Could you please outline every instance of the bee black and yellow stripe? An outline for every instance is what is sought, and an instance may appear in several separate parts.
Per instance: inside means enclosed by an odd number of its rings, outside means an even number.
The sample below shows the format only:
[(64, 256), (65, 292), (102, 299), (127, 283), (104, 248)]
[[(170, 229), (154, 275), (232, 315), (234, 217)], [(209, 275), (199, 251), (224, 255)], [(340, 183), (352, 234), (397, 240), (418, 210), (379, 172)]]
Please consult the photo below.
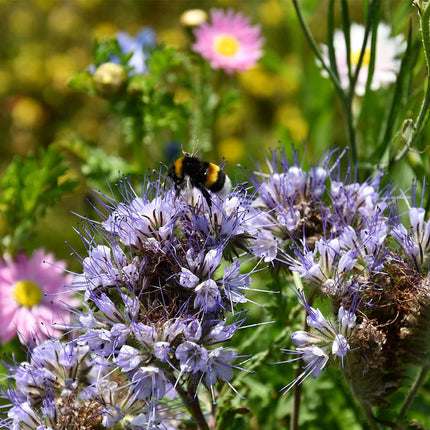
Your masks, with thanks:
[(213, 163), (207, 163), (206, 180), (205, 178), (204, 186), (213, 192), (217, 192), (223, 189), (225, 181), (225, 174), (219, 166)]
[(207, 190), (217, 193), (220, 197), (225, 195), (231, 190), (231, 181), (218, 165), (210, 162), (202, 161), (198, 158), (185, 153), (185, 155), (176, 160), (169, 169), (168, 176), (173, 180), (175, 187), (178, 191), (189, 185), (201, 190), (209, 205), (211, 205), (210, 196)]

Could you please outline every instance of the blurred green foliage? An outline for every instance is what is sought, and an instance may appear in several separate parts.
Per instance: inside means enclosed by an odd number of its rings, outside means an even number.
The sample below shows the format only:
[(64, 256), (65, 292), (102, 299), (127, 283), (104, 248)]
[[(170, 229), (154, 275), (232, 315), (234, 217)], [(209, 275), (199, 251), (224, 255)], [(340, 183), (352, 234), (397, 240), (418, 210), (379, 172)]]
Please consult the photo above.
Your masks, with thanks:
[(55, 147), (50, 147), (46, 150), (40, 149), (38, 159), (33, 155), (29, 155), (24, 159), (15, 157), (4, 173), (0, 181), (0, 205), (2, 238), (0, 243), (2, 254), (7, 253), (13, 255), (22, 248), (31, 235), (36, 224), (60, 199), (63, 194), (71, 192), (76, 182), (66, 177), (67, 165), (63, 163), (62, 157)]

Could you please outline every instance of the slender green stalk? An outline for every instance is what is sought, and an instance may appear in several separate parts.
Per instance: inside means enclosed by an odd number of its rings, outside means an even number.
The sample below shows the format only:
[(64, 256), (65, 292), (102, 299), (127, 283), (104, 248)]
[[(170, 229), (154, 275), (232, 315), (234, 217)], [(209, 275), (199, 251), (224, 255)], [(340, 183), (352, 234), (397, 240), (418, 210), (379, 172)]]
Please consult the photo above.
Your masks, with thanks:
[(378, 424), (377, 420), (373, 414), (370, 404), (364, 399), (359, 395), (357, 393), (355, 385), (355, 380), (352, 376), (351, 364), (350, 360), (346, 357), (344, 361), (344, 365), (342, 370), (346, 380), (347, 380), (348, 384), (353, 395), (359, 404), (366, 418), (367, 422), (372, 430), (379, 430), (380, 428), (379, 424)]
[[(347, 0), (341, 0), (342, 22), (343, 30), (345, 39), (346, 47), (346, 54), (347, 58), (346, 58), (348, 69), (349, 81), (352, 82), (352, 77), (351, 54), (350, 31), (349, 9)], [(351, 92), (353, 89), (354, 85), (351, 85)], [(357, 67), (358, 71), (360, 69)]]
[[(294, 397), (292, 415), (291, 413), (290, 428), (292, 430), (299, 430), (299, 420), (300, 410), (302, 386), (299, 382), (294, 388)], [(302, 360), (300, 360), (299, 365), (296, 371), (296, 381), (302, 372)], [(306, 314), (305, 314), (303, 326), (303, 330), (306, 330), (307, 326), (306, 321)]]
[(330, 0), (327, 16), (327, 40), (330, 68), (336, 76), (338, 80), (339, 78), (334, 47), (334, 10), (335, 0)]
[[(301, 398), (301, 383), (295, 385), (294, 392), (294, 398), (293, 409), (290, 422), (290, 430), (299, 430), (299, 421)], [(296, 371), (296, 381), (302, 372), (301, 363), (302, 365), (302, 360), (300, 360), (299, 365)], [(301, 280), (295, 272), (293, 276), (296, 285), (301, 285)], [(310, 293), (308, 300), (309, 305), (311, 306), (313, 302), (315, 295)], [(307, 317), (306, 312), (304, 316), (303, 326), (303, 330), (306, 330), (307, 326)]]
[(324, 61), (319, 48), (314, 38), (313, 37), (311, 32), (304, 19), (298, 0), (292, 0), (299, 22), (306, 37), (314, 53), (318, 60), (333, 82), (338, 92), (344, 93), (341, 87), (340, 82), (336, 75), (331, 68), (327, 66), (327, 65)]
[[(292, 430), (298, 430), (299, 428), (299, 424), (298, 424), (300, 408), (301, 398), (301, 384), (296, 384), (296, 386), (294, 390), (294, 398), (292, 414), (291, 413), (290, 428)], [(299, 361), (299, 366), (296, 372), (296, 378), (300, 375), (302, 370), (300, 362)]]
[(395, 88), (388, 115), (383, 128), (383, 133), (380, 140), (381, 144), (377, 149), (372, 156), (380, 153), (379, 160), (390, 160), (388, 155), (392, 150), (392, 145), (390, 145), (392, 135), (394, 131), (395, 122), (398, 116), (399, 109), (401, 105), (401, 99), (405, 84), (405, 75), (410, 73), (410, 66), (409, 68), (412, 45), (412, 30), (410, 26), (408, 34), (407, 46), (398, 76), (397, 82)]
[[(413, 147), (420, 135), (422, 130), (429, 118), (430, 96), (430, 74), (427, 74), (427, 87), (425, 93), (424, 99), (422, 104), (412, 132), (405, 144), (405, 146), (393, 160), (395, 162), (399, 161), (406, 153), (409, 149)], [(421, 25), (420, 26), (427, 70), (429, 70), (430, 62), (430, 2), (423, 3), (422, 1), (419, 11)]]
[(199, 430), (211, 430), (202, 411), (198, 397), (196, 393), (193, 389), (187, 391), (183, 389), (181, 385), (176, 383), (176, 380), (173, 376), (169, 377), (169, 381), (175, 388), (182, 400), (184, 405), (187, 409), (190, 414), (195, 421), (196, 428)]
[[(367, 45), (369, 35), (372, 28), (372, 23), (376, 14), (376, 5), (380, 3), (376, 1), (372, 1), (369, 6), (367, 16), (365, 29), (364, 36), (361, 48), (359, 57), (355, 68), (354, 73), (350, 79), (350, 87), (352, 93), (355, 87), (362, 64)], [(373, 65), (369, 63), (369, 70), (368, 81), (367, 85), (370, 86), (370, 84), (373, 73), (375, 55), (376, 51), (375, 47), (376, 43), (375, 34), (376, 34), (374, 30), (372, 37), (372, 44), (370, 61)], [(377, 27), (377, 23), (373, 28)]]
[(347, 95), (342, 88), (336, 73), (333, 69), (326, 64), (320, 52), (320, 50), (311, 32), (304, 19), (298, 0), (292, 0), (299, 22), (306, 37), (317, 59), (325, 71), (326, 71), (333, 83), (341, 101), (342, 107), (344, 112), (347, 125), (347, 137), (351, 151), (352, 161), (354, 165), (357, 161), (357, 154), (355, 132), (353, 121), (352, 106), (352, 97)]
[(397, 421), (400, 425), (402, 423), (407, 412), (413, 400), (419, 389), (424, 382), (430, 370), (430, 363), (422, 368), (418, 376), (410, 390), (403, 404), (398, 416)]
[(381, 428), (375, 419), (370, 406), (369, 403), (361, 399), (358, 399), (358, 400), (363, 411), (367, 419), (367, 422), (372, 430), (378, 430)]
[(356, 145), (356, 140), (354, 122), (354, 118), (352, 110), (352, 96), (346, 96), (344, 95), (341, 99), (342, 104), (345, 116), (346, 117), (347, 131), (348, 138), (351, 149), (352, 162), (354, 166), (358, 162), (358, 157)]
[[(368, 75), (366, 85), (366, 95), (369, 91), (373, 78), (375, 66), (377, 34), (379, 25), (379, 15), (381, 4), (380, 0), (375, 0), (370, 3), (367, 16), (366, 31), (371, 29), (372, 33), (371, 39), (370, 54), (370, 58), (368, 68)], [(365, 37), (366, 40), (366, 34)], [(366, 43), (367, 46), (367, 40)]]

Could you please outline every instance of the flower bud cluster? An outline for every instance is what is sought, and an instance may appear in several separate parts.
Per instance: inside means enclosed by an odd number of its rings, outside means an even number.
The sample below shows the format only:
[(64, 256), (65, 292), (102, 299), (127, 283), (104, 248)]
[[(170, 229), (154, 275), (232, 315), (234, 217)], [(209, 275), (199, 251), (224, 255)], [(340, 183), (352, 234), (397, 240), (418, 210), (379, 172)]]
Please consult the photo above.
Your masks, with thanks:
[[(79, 232), (89, 252), (82, 260), (83, 273), (75, 274), (71, 288), (84, 297), (84, 309), (77, 314), (75, 323), (70, 329), (77, 331), (72, 347), (83, 348), (102, 361), (105, 368), (102, 374), (114, 375), (117, 371), (121, 376), (118, 388), (126, 391), (127, 411), (135, 410), (134, 405), (140, 405), (153, 419), (149, 425), (155, 425), (164, 396), (175, 397), (178, 392), (184, 403), (192, 402), (200, 386), (208, 388), (215, 400), (213, 387), (219, 379), (229, 384), (238, 355), (237, 351), (220, 345), (229, 341), (245, 320), (245, 313), (235, 311), (236, 305), (247, 302), (246, 294), (251, 284), (250, 274), (241, 272), (242, 263), (251, 257), (239, 257), (253, 227), (252, 220), (255, 213), (244, 190), (233, 192), (223, 200), (214, 195), (210, 206), (199, 190), (186, 189), (181, 195), (171, 188), (167, 178), (159, 175), (155, 178), (144, 178), (140, 197), (135, 193), (127, 179), (119, 181), (120, 200), (98, 195), (100, 222), (83, 218)], [(110, 420), (104, 419), (95, 407), (101, 425), (109, 427), (119, 422), (121, 414)], [(22, 423), (20, 417), (12, 418), (14, 423)], [(38, 391), (39, 402), (43, 401), (43, 393)], [(141, 420), (139, 413), (131, 419)]]
[[(129, 397), (156, 406), (172, 387), (178, 389), (186, 383), (185, 391), (196, 390), (202, 384), (211, 390), (218, 379), (229, 381), (233, 376), (233, 362), (239, 357), (236, 351), (218, 345), (230, 339), (245, 320), (245, 315), (235, 312), (236, 305), (247, 301), (246, 295), (251, 283), (250, 274), (242, 274), (240, 270), (244, 259), (237, 258), (229, 262), (224, 258), (235, 244), (242, 247), (247, 226), (249, 202), (244, 194), (234, 192), (223, 201), (214, 195), (211, 208), (198, 190), (188, 190), (183, 198), (165, 186), (159, 186), (166, 181), (161, 177), (153, 181), (147, 180), (142, 187), (142, 196), (135, 195), (127, 181), (121, 182), (121, 202), (104, 198), (102, 222), (86, 220), (82, 225), (80, 233), (88, 246), (88, 256), (83, 259), (83, 272), (75, 276), (71, 286), (84, 295), (88, 308), (79, 316), (78, 327), (81, 333), (77, 340), (78, 344), (88, 345), (92, 351), (105, 358), (128, 377)], [(232, 251), (237, 255), (239, 248)]]
[[(429, 351), (428, 342), (430, 302), (428, 270), (430, 251), (430, 221), (425, 221), (425, 210), (414, 202), (408, 211), (409, 229), (403, 225), (403, 217), (396, 213), (390, 190), (380, 186), (382, 177), (380, 173), (363, 183), (343, 181), (332, 173), (335, 166), (328, 168), (328, 157), (324, 161), (325, 169), (312, 168), (307, 174), (296, 164), (290, 165), (283, 154), (274, 153), (269, 168), (270, 174), (255, 173), (251, 175), (259, 197), (254, 202), (271, 222), (268, 242), (277, 247), (272, 257), (299, 275), (307, 286), (311, 304), (316, 297), (329, 303), (336, 313), (327, 319), (342, 321), (339, 311), (355, 314), (355, 325), (347, 337), (336, 327), (322, 339), (320, 328), (307, 324), (319, 333), (296, 332), (292, 336), (298, 354), (308, 364), (303, 374), (293, 384), (310, 374), (317, 376), (337, 351), (341, 353), (341, 364), (356, 394), (376, 405), (385, 402), (386, 396), (402, 386), (408, 364), (427, 364)], [(309, 313), (320, 314), (309, 305), (305, 306)], [(333, 341), (338, 334), (342, 334), (337, 347)], [(362, 385), (363, 377), (369, 383)], [(327, 318), (321, 314), (321, 322)]]
[[(409, 229), (402, 225), (403, 218), (392, 209), (390, 190), (381, 188), (381, 173), (362, 183), (341, 179), (334, 174), (339, 158), (330, 166), (330, 154), (322, 163), (306, 172), (296, 163), (290, 164), (284, 153), (273, 152), (268, 173), (254, 172), (248, 176), (255, 189), (255, 196), (239, 187), (223, 199), (211, 194), (211, 202), (197, 189), (173, 190), (169, 180), (162, 175), (144, 179), (139, 196), (135, 193), (127, 179), (119, 182), (120, 199), (99, 196), (101, 221), (83, 220), (80, 233), (89, 253), (82, 261), (83, 271), (74, 277), (71, 287), (85, 297), (85, 309), (77, 315), (77, 335), (72, 348), (83, 348), (99, 359), (102, 381), (111, 381), (105, 374), (120, 374), (117, 387), (126, 391), (127, 411), (139, 404), (146, 415), (128, 413), (128, 423), (143, 422), (142, 429), (158, 425), (163, 398), (178, 394), (186, 405), (191, 405), (201, 386), (206, 386), (215, 401), (214, 386), (219, 379), (230, 385), (238, 351), (223, 346), (245, 322), (245, 313), (236, 311), (237, 305), (247, 303), (252, 273), (243, 273), (243, 264), (253, 257), (295, 271), (306, 284), (307, 293), (295, 291), (307, 315), (307, 327), (291, 334), (296, 351), (284, 350), (305, 362), (305, 368), (298, 378), (285, 387), (286, 391), (309, 376), (317, 377), (328, 364), (340, 365), (357, 395), (375, 404), (381, 403), (400, 386), (409, 363), (428, 364), (429, 349), (430, 293), (428, 267), (430, 248), (430, 221), (425, 222), (425, 210), (414, 203), (409, 210)], [(120, 412), (110, 422), (100, 407), (101, 425), (120, 422), (124, 414)], [(315, 298), (328, 303), (320, 309), (333, 309), (333, 315), (325, 315), (313, 305)], [(13, 423), (21, 423), (24, 419), (12, 412)], [(111, 402), (101, 402), (109, 410)]]
[(134, 430), (144, 428), (143, 423), (149, 424), (156, 421), (145, 403), (141, 401), (137, 402), (127, 397), (127, 390), (121, 382), (121, 375), (116, 374), (115, 379), (109, 372), (109, 364), (107, 360), (92, 353), (88, 346), (79, 345), (74, 341), (65, 344), (58, 339), (49, 339), (34, 348), (28, 362), (23, 362), (10, 372), (15, 387), (8, 390), (7, 396), (11, 402), (11, 407), (8, 412), (8, 417), (0, 423), (6, 427), (26, 430), (31, 429), (55, 429), (59, 428), (70, 429), (84, 428), (91, 429), (111, 427), (115, 425), (119, 428)]
[(310, 375), (315, 379), (330, 361), (335, 362), (341, 361), (343, 364), (343, 359), (350, 350), (349, 339), (356, 324), (355, 308), (346, 309), (343, 305), (339, 308), (336, 321), (333, 323), (328, 321), (319, 309), (314, 308), (309, 305), (303, 292), (297, 290), (296, 292), (302, 305), (307, 313), (306, 323), (311, 332), (302, 330), (294, 332), (291, 336), (293, 342), (296, 347), (296, 351), (284, 350), (286, 353), (295, 355), (297, 357), (286, 362), (295, 361), (301, 359), (306, 363), (304, 370), (296, 379), (282, 389), (286, 392), (293, 387), (296, 383), (301, 383)]
[[(346, 229), (354, 229), (364, 236), (372, 227), (380, 235), (384, 235), (381, 214), (387, 207), (387, 196), (378, 190), (382, 175), (378, 174), (368, 182), (350, 184), (335, 178), (333, 172), (338, 165), (339, 159), (331, 163), (333, 153), (328, 154), (319, 165), (311, 167), (307, 173), (296, 160), (292, 164), (287, 158), (285, 152), (273, 151), (271, 160), (266, 160), (269, 173), (264, 173), (260, 170), (249, 174), (249, 179), (256, 190), (257, 197), (251, 205), (261, 211), (256, 218), (260, 227), (252, 243), (254, 253), (269, 262), (282, 262), (284, 252), (297, 242), (305, 241), (306, 247), (312, 250), (323, 237), (334, 239)], [(327, 246), (323, 246), (326, 251), (333, 246), (335, 247), (326, 258), (332, 259), (338, 245), (333, 242)], [(367, 254), (373, 253), (368, 249)]]

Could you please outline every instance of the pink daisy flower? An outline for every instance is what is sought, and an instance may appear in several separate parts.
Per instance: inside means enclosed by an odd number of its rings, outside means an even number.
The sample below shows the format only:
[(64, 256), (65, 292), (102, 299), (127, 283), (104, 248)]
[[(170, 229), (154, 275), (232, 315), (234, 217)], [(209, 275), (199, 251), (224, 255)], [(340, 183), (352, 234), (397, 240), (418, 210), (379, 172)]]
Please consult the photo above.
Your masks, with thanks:
[(259, 26), (252, 26), (249, 19), (245, 17), (240, 13), (235, 14), (233, 10), (230, 9), (225, 12), (221, 10), (212, 9), (210, 13), (211, 17), (211, 23), (204, 22), (199, 27), (194, 30), (196, 41), (192, 47), (194, 51), (210, 62), (211, 66), (215, 69), (222, 68), (229, 74), (231, 74), (236, 71), (244, 71), (255, 65), (258, 60), (262, 55), (262, 47), (263, 41)]
[(72, 276), (65, 274), (65, 261), (55, 261), (52, 254), (46, 254), (43, 249), (39, 249), (29, 258), (24, 254), (19, 254), (14, 260), (5, 255), (4, 260), (0, 260), (0, 341), (4, 343), (9, 341), (18, 334), (21, 343), (28, 344), (33, 341), (37, 343), (48, 337), (58, 337), (61, 333), (59, 329), (62, 325), (70, 323), (70, 311), (65, 307), (79, 305), (79, 300), (73, 297), (73, 290), (66, 289), (65, 285), (71, 283)]

